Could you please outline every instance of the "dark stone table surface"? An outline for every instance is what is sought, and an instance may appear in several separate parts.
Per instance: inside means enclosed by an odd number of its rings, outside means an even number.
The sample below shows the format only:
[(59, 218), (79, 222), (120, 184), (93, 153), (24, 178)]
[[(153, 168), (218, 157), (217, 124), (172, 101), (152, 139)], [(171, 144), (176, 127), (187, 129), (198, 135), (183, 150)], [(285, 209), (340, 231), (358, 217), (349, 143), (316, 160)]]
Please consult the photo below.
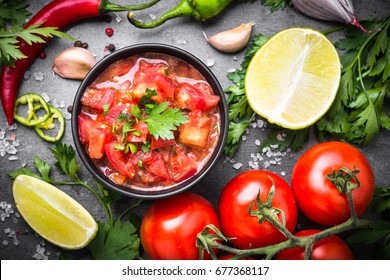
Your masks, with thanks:
[[(234, 27), (244, 22), (255, 22), (252, 35), (260, 33), (269, 36), (282, 29), (295, 26), (308, 27), (320, 30), (324, 30), (337, 26), (337, 23), (324, 22), (310, 18), (289, 7), (272, 13), (269, 8), (261, 5), (261, 0), (254, 3), (242, 4), (234, 3), (218, 16), (206, 23), (200, 23), (189, 18), (183, 18), (172, 20), (158, 28), (149, 30), (136, 29), (126, 21), (126, 13), (111, 14), (112, 21), (109, 23), (99, 18), (86, 20), (73, 25), (65, 30), (68, 34), (89, 44), (89, 49), (99, 60), (109, 53), (106, 49), (107, 45), (114, 44), (117, 49), (139, 43), (154, 42), (163, 43), (178, 47), (190, 52), (206, 63), (219, 80), (223, 88), (232, 85), (226, 76), (228, 72), (239, 67), (245, 51), (232, 54), (224, 54), (214, 49), (206, 42), (203, 32), (209, 35)], [(86, 250), (64, 252), (57, 247), (50, 244), (34, 233), (17, 212), (12, 195), (12, 182), (6, 173), (26, 165), (33, 169), (34, 156), (38, 156), (54, 165), (55, 161), (48, 149), (53, 146), (40, 139), (32, 130), (20, 125), (11, 128), (7, 126), (3, 110), (0, 110), (0, 129), (8, 140), (16, 137), (16, 154), (0, 155), (0, 209), (2, 216), (0, 223), (0, 259), (37, 259), (41, 258), (56, 259), (63, 253), (68, 259), (89, 259), (90, 256)], [(53, 60), (60, 51), (73, 45), (72, 41), (56, 38), (49, 43), (45, 49), (47, 55), (45, 59), (35, 59), (21, 85), (19, 93), (35, 92), (49, 96), (52, 105), (58, 105), (66, 117), (66, 130), (62, 142), (73, 145), (69, 115), (65, 109), (71, 105), (80, 81), (74, 80), (67, 80), (53, 74), (51, 68)], [(251, 159), (251, 155), (259, 152), (258, 143), (265, 139), (268, 129), (251, 127), (234, 158), (235, 163), (242, 163), (242, 168), (236, 169), (234, 164), (222, 156), (214, 168), (203, 181), (193, 187), (192, 191), (202, 195), (216, 205), (221, 189), (231, 178), (242, 171), (251, 169), (248, 163)], [(382, 186), (390, 186), (390, 131), (382, 130), (370, 145), (361, 149), (371, 163), (376, 177), (376, 184)], [(314, 136), (299, 152), (289, 152), (280, 159), (280, 164), (272, 164), (272, 157), (266, 157), (259, 163), (259, 167), (281, 174), (288, 182), (295, 162), (302, 153), (318, 141)], [(354, 5), (359, 19), (388, 15), (390, 11), (390, 0), (355, 0)], [(105, 219), (105, 214), (98, 202), (87, 189), (61, 186), (59, 187), (76, 199), (98, 220)], [(180, 1), (165, 0), (142, 12), (138, 15), (146, 20), (157, 16)], [(29, 1), (29, 9), (33, 14), (43, 7), (49, 0)], [(134, 199), (126, 199), (113, 206), (116, 214), (132, 203)], [(371, 258), (370, 248), (356, 256), (363, 259)], [(91, 177), (83, 165), (81, 172), (84, 180), (91, 181)], [(104, 32), (107, 27), (114, 28), (114, 35), (108, 38)], [(301, 217), (298, 227), (302, 228), (309, 222)], [(330, 34), (330, 40), (335, 41), (340, 34)], [(125, 1), (112, 1), (121, 4), (138, 1), (133, 0)], [(141, 216), (145, 209), (141, 207), (138, 211)]]

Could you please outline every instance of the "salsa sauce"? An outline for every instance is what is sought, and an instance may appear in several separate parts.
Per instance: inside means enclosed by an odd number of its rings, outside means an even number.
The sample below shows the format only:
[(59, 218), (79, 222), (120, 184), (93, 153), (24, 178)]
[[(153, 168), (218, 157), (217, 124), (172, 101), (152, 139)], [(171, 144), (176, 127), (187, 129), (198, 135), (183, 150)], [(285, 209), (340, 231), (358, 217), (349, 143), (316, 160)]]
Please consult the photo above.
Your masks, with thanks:
[[(82, 109), (78, 117), (79, 137), (89, 156), (102, 173), (116, 183), (128, 188), (146, 190), (157, 190), (174, 186), (198, 173), (206, 164), (216, 147), (219, 137), (220, 116), (218, 105), (220, 97), (216, 95), (202, 74), (192, 66), (181, 59), (168, 55), (156, 53), (145, 53), (117, 61), (108, 67), (86, 90), (81, 99)], [(163, 107), (162, 114), (166, 113), (165, 117), (159, 116), (157, 130), (150, 118), (156, 119), (151, 112)], [(168, 133), (160, 127), (171, 123), (171, 115), (175, 115), (176, 124), (169, 126)]]

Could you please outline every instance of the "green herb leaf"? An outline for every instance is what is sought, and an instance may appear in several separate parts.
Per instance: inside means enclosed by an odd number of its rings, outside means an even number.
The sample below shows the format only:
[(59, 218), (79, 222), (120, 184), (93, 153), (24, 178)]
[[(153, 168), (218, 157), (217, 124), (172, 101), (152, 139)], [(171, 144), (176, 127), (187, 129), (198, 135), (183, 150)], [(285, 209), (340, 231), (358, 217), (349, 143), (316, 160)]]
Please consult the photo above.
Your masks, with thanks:
[(169, 108), (169, 102), (164, 102), (154, 106), (147, 118), (143, 120), (147, 125), (150, 133), (153, 137), (154, 135), (155, 139), (161, 138), (165, 140), (174, 139), (174, 135), (172, 131), (176, 129), (181, 125), (189, 121), (188, 119), (179, 108)]
[(138, 119), (142, 119), (142, 112), (140, 108), (136, 105), (135, 105), (131, 107), (131, 115), (136, 118)]
[(77, 175), (77, 174), (81, 167), (76, 161), (74, 148), (70, 145), (63, 144), (60, 142), (56, 142), (55, 149), (50, 149), (54, 156), (57, 160), (57, 162), (55, 165), (58, 169), (74, 180), (78, 180)]
[(371, 221), (368, 229), (363, 229), (358, 231), (349, 237), (345, 240), (349, 243), (358, 244), (363, 244), (368, 245), (379, 244), (382, 251), (385, 259), (390, 259), (390, 242), (388, 242), (390, 235), (390, 223), (381, 220)]
[(142, 98), (139, 99), (139, 103), (142, 105), (146, 106), (148, 104), (156, 104), (156, 102), (152, 100), (152, 97), (157, 95), (158, 94), (157, 91), (153, 90), (147, 88), (145, 91), (146, 94), (140, 97)]
[(46, 181), (50, 181), (50, 171), (51, 167), (49, 164), (37, 157), (36, 158), (35, 156), (34, 161), (35, 166), (41, 175), (44, 180)]
[(335, 46), (345, 51), (341, 58), (343, 66), (341, 80), (338, 92), (336, 98), (327, 114), (318, 122), (316, 127), (322, 136), (332, 135), (342, 140), (358, 144), (362, 144), (366, 145), (371, 142), (382, 128), (390, 130), (390, 119), (384, 109), (385, 97), (390, 95), (389, 87), (390, 85), (390, 16), (382, 20), (361, 22), (369, 30), (378, 30), (375, 32), (363, 32), (355, 28), (346, 28), (346, 37), (338, 41)]
[(136, 228), (129, 221), (123, 222), (115, 220), (113, 224), (98, 222), (98, 231), (96, 237), (91, 241), (87, 247), (90, 251), (95, 259), (102, 260), (131, 260), (139, 258), (139, 254), (140, 240)]
[(224, 153), (229, 156), (234, 156), (240, 144), (242, 136), (250, 124), (254, 119), (256, 115), (249, 105), (249, 104), (245, 96), (244, 81), (247, 66), (254, 55), (268, 39), (268, 38), (260, 34), (254, 36), (245, 54), (245, 58), (241, 65), (242, 69), (239, 69), (227, 75), (228, 79), (235, 84), (224, 90), (229, 96), (227, 101), (229, 106), (229, 126), (227, 140), (224, 150)]
[(57, 37), (70, 39), (71, 40), (76, 40), (65, 33), (58, 31), (56, 27), (40, 27), (44, 23), (42, 22), (32, 25), (25, 29), (22, 28), (22, 26), (15, 26), (8, 30), (4, 27), (0, 27), (0, 57), (2, 63), (8, 66), (13, 66), (15, 60), (26, 58), (26, 55), (21, 52), (18, 45), (20, 39), (24, 40), (28, 44), (30, 45), (34, 43), (44, 43), (46, 38), (51, 38), (55, 36)]
[(27, 10), (28, 4), (23, 0), (14, 0), (12, 1), (0, 1), (0, 28), (6, 29), (6, 25), (15, 26), (13, 25), (18, 25), (20, 26), (24, 24), (26, 19), (32, 14)]
[(11, 171), (7, 173), (13, 181), (18, 175), (27, 175), (35, 177), (40, 179), (40, 177), (33, 173), (30, 169), (26, 168), (22, 168), (14, 171)]
[(103, 107), (103, 116), (106, 116), (108, 114), (110, 107), (110, 105), (109, 104), (105, 104), (101, 107)]

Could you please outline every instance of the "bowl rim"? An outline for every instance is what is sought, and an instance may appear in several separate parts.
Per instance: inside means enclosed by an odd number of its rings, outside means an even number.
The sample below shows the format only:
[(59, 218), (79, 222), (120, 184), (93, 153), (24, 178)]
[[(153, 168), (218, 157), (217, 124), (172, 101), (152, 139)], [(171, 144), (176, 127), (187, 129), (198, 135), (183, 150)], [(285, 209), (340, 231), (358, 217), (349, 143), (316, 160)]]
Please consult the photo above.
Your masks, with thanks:
[[(158, 199), (177, 194), (188, 190), (202, 180), (214, 166), (223, 152), (227, 137), (228, 127), (228, 106), (224, 92), (218, 80), (211, 70), (198, 58), (187, 51), (177, 47), (160, 43), (140, 43), (119, 49), (99, 60), (82, 81), (77, 90), (73, 103), (73, 107), (71, 121), (71, 127), (73, 139), (77, 152), (83, 164), (91, 174), (92, 176), (109, 189), (118, 192), (124, 196), (141, 199)], [(202, 74), (213, 89), (214, 93), (221, 97), (221, 99), (218, 105), (220, 110), (220, 133), (217, 145), (206, 165), (196, 174), (188, 179), (177, 184), (175, 186), (160, 190), (152, 191), (143, 191), (122, 186), (113, 182), (96, 167), (84, 148), (79, 139), (78, 130), (78, 116), (81, 110), (81, 102), (79, 102), (86, 88), (111, 64), (119, 60), (143, 53), (158, 53), (170, 55), (179, 58), (193, 66)]]

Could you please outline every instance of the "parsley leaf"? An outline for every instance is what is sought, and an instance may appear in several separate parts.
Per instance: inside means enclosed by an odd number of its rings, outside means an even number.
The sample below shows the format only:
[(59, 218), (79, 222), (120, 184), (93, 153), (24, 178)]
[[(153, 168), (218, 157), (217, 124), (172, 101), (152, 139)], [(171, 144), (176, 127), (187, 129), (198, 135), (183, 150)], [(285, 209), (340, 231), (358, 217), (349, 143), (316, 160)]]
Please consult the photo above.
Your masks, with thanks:
[(165, 140), (174, 139), (174, 135), (172, 131), (177, 129), (177, 127), (187, 122), (188, 119), (179, 108), (169, 108), (169, 102), (164, 102), (154, 106), (150, 112), (147, 118), (142, 120), (147, 124), (150, 134), (153, 135), (156, 139), (161, 138)]
[(375, 220), (377, 221), (372, 221), (369, 225), (368, 229), (363, 229), (358, 231), (349, 237), (345, 240), (349, 243), (358, 244), (373, 245), (371, 244), (381, 243), (380, 247), (383, 253), (383, 257), (386, 259), (390, 259), (390, 242), (388, 242), (390, 235), (390, 223), (382, 220)]
[(265, 6), (271, 7), (271, 11), (275, 11), (279, 9), (283, 9), (285, 7), (290, 4), (290, 0), (261, 0), (262, 4)]
[(389, 87), (390, 85), (390, 16), (382, 20), (361, 22), (367, 29), (379, 31), (365, 33), (355, 28), (346, 27), (346, 37), (335, 43), (336, 47), (344, 51), (341, 59), (343, 66), (341, 79), (339, 89), (336, 98), (327, 114), (317, 123), (317, 128), (323, 138), (331, 135), (343, 140), (357, 144), (369, 144), (382, 127), (390, 131), (390, 117), (385, 113), (384, 106), (385, 97), (390, 95)]
[(44, 23), (42, 22), (32, 25), (25, 29), (20, 26), (15, 26), (9, 29), (2, 27), (0, 29), (0, 51), (1, 63), (2, 63), (8, 66), (13, 66), (15, 60), (20, 59), (28, 57), (20, 51), (18, 44), (20, 39), (24, 40), (28, 44), (30, 45), (34, 43), (41, 43), (45, 42), (45, 38), (51, 38), (55, 36), (57, 37), (70, 39), (71, 40), (75, 39), (63, 32), (59, 31), (57, 27), (40, 27)]
[(55, 166), (65, 174), (72, 179), (76, 180), (78, 179), (77, 174), (81, 167), (77, 162), (75, 156), (75, 152), (72, 146), (64, 144), (60, 142), (56, 142), (56, 144), (55, 149), (50, 149), (50, 150), (58, 161), (55, 165)]
[(122, 222), (116, 219), (113, 224), (98, 222), (98, 231), (96, 237), (91, 241), (87, 247), (90, 251), (95, 259), (102, 260), (131, 260), (139, 258), (140, 239), (136, 228), (128, 221)]
[(0, 3), (0, 27), (4, 29), (7, 25), (12, 25), (10, 26), (17, 25), (22, 25), (26, 22), (24, 21), (32, 14), (27, 10), (28, 4), (23, 0), (19, 0), (7, 1), (1, 0)]
[(23, 40), (30, 45), (34, 43), (41, 43), (45, 42), (45, 39), (55, 37), (66, 38), (71, 40), (75, 40), (74, 38), (58, 30), (58, 27), (42, 27), (43, 22), (34, 24), (24, 29), (24, 27), (26, 20), (31, 14), (27, 9), (29, 5), (23, 0), (18, 0), (8, 1), (0, 0), (0, 65), (3, 64), (9, 66), (14, 66), (15, 60), (22, 59), (27, 57), (19, 48), (19, 42)]
[(254, 119), (256, 115), (249, 105), (249, 104), (245, 96), (244, 84), (244, 80), (247, 66), (255, 53), (268, 39), (261, 34), (253, 36), (253, 37), (249, 46), (245, 54), (244, 60), (241, 64), (241, 68), (227, 75), (228, 79), (235, 84), (224, 90), (229, 96), (227, 101), (229, 108), (229, 124), (227, 140), (224, 149), (225, 154), (232, 157), (236, 152), (239, 146), (242, 136), (250, 124)]

